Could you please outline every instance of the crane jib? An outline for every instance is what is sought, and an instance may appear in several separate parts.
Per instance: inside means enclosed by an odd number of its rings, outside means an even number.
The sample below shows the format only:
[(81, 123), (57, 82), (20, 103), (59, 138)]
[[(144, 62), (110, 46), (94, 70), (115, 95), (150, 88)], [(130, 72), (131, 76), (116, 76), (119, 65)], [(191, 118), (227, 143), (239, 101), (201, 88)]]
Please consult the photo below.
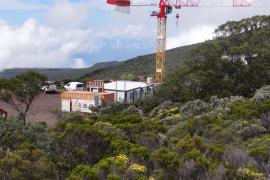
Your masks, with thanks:
[(107, 3), (112, 5), (123, 6), (130, 6), (131, 4), (130, 0), (107, 0)]

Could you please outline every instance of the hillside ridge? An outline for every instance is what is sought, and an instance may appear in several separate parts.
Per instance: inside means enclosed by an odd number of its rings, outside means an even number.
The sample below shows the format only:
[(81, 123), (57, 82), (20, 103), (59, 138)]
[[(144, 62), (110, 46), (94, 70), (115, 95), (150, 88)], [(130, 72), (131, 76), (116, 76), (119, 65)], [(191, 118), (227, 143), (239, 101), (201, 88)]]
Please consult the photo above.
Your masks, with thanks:
[[(132, 58), (125, 61), (113, 61), (103, 62), (97, 63), (92, 66), (88, 68), (75, 69), (73, 68), (18, 68), (6, 69), (0, 72), (0, 78), (9, 78), (27, 71), (32, 70), (46, 75), (51, 80), (75, 79), (88, 77), (106, 80), (115, 79), (120, 78), (123, 74), (130, 73), (134, 74), (135, 76), (142, 75), (147, 75), (145, 76), (153, 75), (155, 70), (155, 54), (153, 53), (151, 54), (143, 55)], [(198, 44), (193, 44), (195, 45), (191, 45), (175, 48), (167, 51), (167, 66), (168, 72), (182, 66), (184, 64), (185, 58), (189, 51), (194, 48), (198, 46)]]

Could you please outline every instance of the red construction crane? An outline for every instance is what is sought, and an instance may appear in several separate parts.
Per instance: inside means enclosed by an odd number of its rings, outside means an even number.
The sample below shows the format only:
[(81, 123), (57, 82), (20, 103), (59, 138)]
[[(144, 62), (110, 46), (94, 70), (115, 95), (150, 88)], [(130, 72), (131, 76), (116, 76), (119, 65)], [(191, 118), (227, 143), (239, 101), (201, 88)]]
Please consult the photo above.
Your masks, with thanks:
[[(161, 82), (163, 81), (165, 77), (166, 59), (166, 53), (167, 21), (167, 16), (172, 13), (173, 9), (180, 9), (183, 7), (200, 7), (199, 2), (199, 0), (174, 0), (175, 2), (170, 1), (172, 0), (159, 0), (159, 4), (144, 4), (146, 5), (140, 4), (133, 4), (128, 0), (107, 0), (107, 3), (111, 5), (115, 5), (117, 9), (118, 10), (126, 8), (126, 10), (122, 12), (130, 13), (129, 12), (130, 5), (131, 6), (154, 6), (159, 8), (159, 11), (153, 11), (151, 15), (152, 16), (157, 17), (158, 21), (157, 36), (157, 44), (156, 61), (156, 65), (155, 82)], [(229, 7), (248, 7), (252, 5), (246, 0), (233, 0), (233, 4)], [(179, 15), (177, 13), (176, 17), (177, 21), (178, 24)], [(206, 6), (209, 7), (216, 7), (214, 6)], [(220, 6), (215, 6), (218, 7)]]

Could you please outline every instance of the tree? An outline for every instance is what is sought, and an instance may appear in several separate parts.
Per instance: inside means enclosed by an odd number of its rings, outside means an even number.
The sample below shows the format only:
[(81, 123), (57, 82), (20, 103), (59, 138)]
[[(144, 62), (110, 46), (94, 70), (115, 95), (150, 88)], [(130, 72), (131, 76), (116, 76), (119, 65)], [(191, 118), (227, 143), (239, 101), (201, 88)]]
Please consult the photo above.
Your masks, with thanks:
[(10, 152), (6, 152), (2, 150), (0, 150), (1, 155), (0, 156), (0, 173), (1, 179), (30, 179), (34, 180), (41, 179), (57, 179), (57, 175), (56, 168), (55, 164), (49, 159), (48, 155), (41, 150), (37, 149), (30, 150), (28, 149), (21, 149), (23, 150), (18, 150)]
[(88, 179), (97, 180), (98, 178), (97, 171), (93, 168), (87, 165), (78, 165), (71, 173), (67, 179), (69, 180), (73, 180)]
[(122, 80), (135, 80), (136, 78), (134, 74), (130, 73), (126, 74), (123, 74), (121, 77)]
[(227, 97), (233, 95), (239, 95), (247, 97), (252, 97), (256, 89), (260, 88), (270, 83), (269, 74), (270, 76), (270, 57), (269, 53), (270, 41), (269, 37), (270, 31), (270, 16), (253, 16), (255, 17), (244, 19), (238, 22), (229, 22), (217, 28), (216, 32), (217, 38), (211, 41), (205, 42), (191, 51), (189, 56), (187, 56), (186, 67), (183, 67), (170, 74), (162, 85), (159, 95), (167, 100), (184, 102), (188, 100), (199, 99), (208, 100), (211, 96), (215, 95), (219, 97)]
[(26, 117), (29, 110), (34, 99), (41, 93), (40, 86), (42, 84), (47, 80), (47, 77), (41, 74), (32, 71), (28, 71), (28, 72), (23, 73), (12, 78), (7, 80), (0, 80), (0, 100), (1, 100), (7, 103), (12, 106), (12, 108), (19, 112), (19, 118), (23, 120), (24, 124), (26, 123)]

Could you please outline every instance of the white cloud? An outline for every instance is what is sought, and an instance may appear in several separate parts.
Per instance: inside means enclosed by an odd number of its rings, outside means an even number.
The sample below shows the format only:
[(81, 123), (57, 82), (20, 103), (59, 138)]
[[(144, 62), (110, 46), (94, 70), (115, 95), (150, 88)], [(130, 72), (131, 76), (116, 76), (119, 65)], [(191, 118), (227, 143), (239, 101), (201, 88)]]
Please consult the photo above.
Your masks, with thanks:
[[(79, 68), (88, 66), (87, 61), (81, 58), (77, 58), (76, 55), (85, 53), (89, 54), (99, 52), (104, 47), (104, 43), (113, 42), (118, 39), (136, 39), (137, 35), (142, 38), (147, 35), (142, 26), (133, 26), (117, 27), (101, 31), (95, 30), (90, 27), (86, 28), (81, 28), (78, 23), (65, 29), (63, 26), (57, 26), (50, 24), (45, 25), (34, 19), (30, 18), (21, 25), (19, 26), (13, 26), (6, 22), (0, 20), (0, 71), (6, 68), (11, 68), (18, 67), (16, 68), (33, 67), (49, 67), (53, 68), (60, 67), (68, 67)], [(122, 43), (119, 48), (125, 47), (130, 49), (135, 48), (139, 49), (141, 46), (136, 43), (129, 43), (128, 46)]]
[(74, 60), (74, 64), (73, 68), (84, 68), (88, 66), (86, 65), (84, 60), (81, 58), (77, 58)]
[(43, 26), (33, 19), (29, 19), (21, 27), (13, 27), (4, 22), (0, 23), (0, 62), (0, 69), (18, 67), (69, 67), (86, 65), (82, 59), (73, 61), (73, 55), (78, 53), (89, 52), (89, 53), (97, 51), (102, 46), (97, 36), (92, 36), (94, 32), (90, 29), (85, 30), (75, 29), (63, 30), (65, 29), (59, 29), (47, 26)]
[(70, 28), (79, 27), (88, 19), (89, 7), (85, 2), (80, 1), (75, 3), (76, 2), (73, 3), (67, 0), (56, 0), (53, 6), (46, 12), (45, 17), (46, 22), (48, 25), (60, 28)]
[(215, 25), (200, 25), (195, 27), (190, 30), (186, 31), (182, 31), (182, 32), (175, 36), (169, 37), (167, 40), (167, 49), (170, 49), (182, 46), (193, 44), (200, 42), (204, 42), (203, 41), (212, 39), (214, 36)]
[[(154, 7), (131, 7), (131, 15), (115, 12), (114, 7), (107, 5), (105, 0), (81, 0), (77, 1), (63, 0), (56, 0), (52, 6), (44, 11), (37, 17), (44, 17), (44, 22), (41, 18), (39, 21), (30, 18), (21, 25), (15, 27), (5, 22), (0, 22), (0, 70), (4, 68), (23, 67), (84, 67), (88, 65), (86, 59), (82, 59), (76, 54), (86, 53), (90, 54), (92, 53), (101, 52), (102, 48), (106, 45), (112, 49), (135, 53), (144, 49), (150, 49), (155, 50), (155, 44), (157, 21), (155, 17), (151, 19), (150, 15), (151, 11), (157, 9)], [(269, 8), (188, 8), (184, 8), (178, 11), (181, 17), (178, 28), (175, 27), (175, 14), (169, 16), (168, 21), (168, 49), (194, 43), (200, 42), (213, 37), (214, 28), (228, 20), (238, 19), (251, 16), (257, 14), (269, 14)], [(37, 9), (45, 6), (37, 3), (22, 3), (23, 1), (16, 0), (0, 1), (0, 9)], [(134, 0), (133, 2), (138, 4), (149, 3), (149, 0)], [(230, 4), (232, 0), (223, 0), (225, 4)], [(204, 3), (218, 2), (221, 1), (215, 1), (205, 0)], [(254, 0), (255, 4), (260, 0)], [(108, 49), (103, 50), (108, 52)]]

